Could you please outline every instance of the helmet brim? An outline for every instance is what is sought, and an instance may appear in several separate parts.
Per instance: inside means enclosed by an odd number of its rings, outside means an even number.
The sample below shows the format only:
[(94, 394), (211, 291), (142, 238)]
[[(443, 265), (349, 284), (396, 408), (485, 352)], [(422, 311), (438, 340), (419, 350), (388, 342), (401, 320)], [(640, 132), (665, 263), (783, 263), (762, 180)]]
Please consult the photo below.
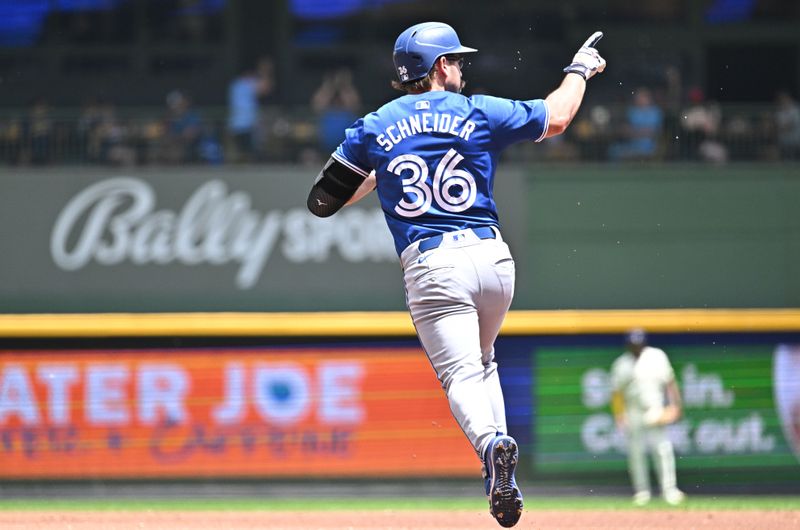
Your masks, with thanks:
[(461, 47), (449, 51), (445, 54), (448, 55), (463, 54), (474, 53), (478, 51), (477, 49), (472, 48), (464, 46), (459, 46)]

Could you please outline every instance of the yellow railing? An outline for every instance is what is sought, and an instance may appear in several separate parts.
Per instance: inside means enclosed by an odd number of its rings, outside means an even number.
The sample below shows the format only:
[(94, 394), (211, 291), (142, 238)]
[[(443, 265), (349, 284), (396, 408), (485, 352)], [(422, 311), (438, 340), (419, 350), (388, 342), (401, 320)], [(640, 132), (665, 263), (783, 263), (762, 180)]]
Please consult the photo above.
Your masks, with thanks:
[[(386, 336), (414, 336), (414, 328), (406, 312), (347, 312), (313, 313), (142, 313), (86, 314), (0, 314), (0, 338), (185, 336), (201, 337), (222, 336), (310, 337), (331, 336), (345, 337)], [(634, 326), (642, 326), (651, 332), (674, 333), (719, 332), (800, 332), (800, 308), (788, 309), (722, 309), (594, 310), (513, 311), (508, 314), (501, 333), (505, 335), (556, 335), (597, 333), (602, 334), (620, 333)]]

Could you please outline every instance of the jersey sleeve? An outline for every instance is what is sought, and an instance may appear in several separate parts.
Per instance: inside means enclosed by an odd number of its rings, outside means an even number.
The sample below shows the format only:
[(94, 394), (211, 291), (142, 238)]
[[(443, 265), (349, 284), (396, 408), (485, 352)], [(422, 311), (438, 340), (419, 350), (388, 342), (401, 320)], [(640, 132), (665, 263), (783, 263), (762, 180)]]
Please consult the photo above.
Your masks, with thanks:
[(658, 348), (659, 355), (661, 359), (661, 366), (662, 377), (665, 384), (675, 379), (675, 375), (674, 370), (668, 357), (664, 351)]
[(541, 99), (530, 100), (526, 101), (512, 100), (489, 96), (476, 96), (480, 105), (484, 107), (492, 133), (493, 142), (501, 149), (519, 141), (532, 140), (538, 142), (543, 140), (548, 127), (549, 119), (549, 110), (545, 101)]
[(366, 178), (368, 177), (372, 169), (369, 164), (367, 150), (367, 142), (365, 138), (364, 125), (363, 118), (358, 120), (350, 127), (346, 129), (344, 141), (339, 145), (332, 155), (332, 157), (350, 169)]

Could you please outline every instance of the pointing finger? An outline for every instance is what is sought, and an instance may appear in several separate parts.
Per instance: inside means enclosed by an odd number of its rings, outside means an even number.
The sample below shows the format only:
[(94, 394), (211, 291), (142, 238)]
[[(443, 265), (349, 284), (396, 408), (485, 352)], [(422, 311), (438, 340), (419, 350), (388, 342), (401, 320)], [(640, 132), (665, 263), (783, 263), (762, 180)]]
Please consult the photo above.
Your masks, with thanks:
[(597, 31), (590, 36), (583, 45), (583, 47), (594, 47), (599, 40), (603, 37), (603, 32), (599, 31)]

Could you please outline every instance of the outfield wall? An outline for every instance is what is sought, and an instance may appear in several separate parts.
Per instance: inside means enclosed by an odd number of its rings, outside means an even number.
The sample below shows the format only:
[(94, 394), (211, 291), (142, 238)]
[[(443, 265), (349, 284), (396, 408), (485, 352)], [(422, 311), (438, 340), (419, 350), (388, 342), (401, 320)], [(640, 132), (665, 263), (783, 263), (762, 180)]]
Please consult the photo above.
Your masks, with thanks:
[[(405, 313), (316, 313), (287, 315), (255, 314), (177, 315), (0, 315), (0, 480), (305, 479), (476, 478), (480, 465), (450, 414), (447, 403)], [(679, 483), (690, 492), (723, 487), (749, 491), (800, 491), (800, 310), (785, 310), (512, 312), (496, 346), (510, 429), (524, 451), (520, 476), (544, 484), (626, 484), (624, 443), (613, 427), (609, 406), (608, 368), (621, 349), (623, 331), (634, 325), (647, 325), (652, 343), (665, 349), (673, 360), (686, 405), (684, 418), (669, 430), (677, 450)]]
[[(127, 169), (71, 167), (34, 169), (0, 168), (0, 313), (26, 313), (208, 311), (349, 311), (403, 310), (404, 297), (397, 257), (374, 195), (329, 219), (316, 219), (305, 210), (305, 197), (317, 170), (291, 166), (216, 167)], [(796, 203), (800, 193), (800, 165), (721, 166), (504, 166), (495, 178), (503, 235), (512, 248), (518, 268), (515, 309), (575, 309), (800, 307), (800, 220)]]

